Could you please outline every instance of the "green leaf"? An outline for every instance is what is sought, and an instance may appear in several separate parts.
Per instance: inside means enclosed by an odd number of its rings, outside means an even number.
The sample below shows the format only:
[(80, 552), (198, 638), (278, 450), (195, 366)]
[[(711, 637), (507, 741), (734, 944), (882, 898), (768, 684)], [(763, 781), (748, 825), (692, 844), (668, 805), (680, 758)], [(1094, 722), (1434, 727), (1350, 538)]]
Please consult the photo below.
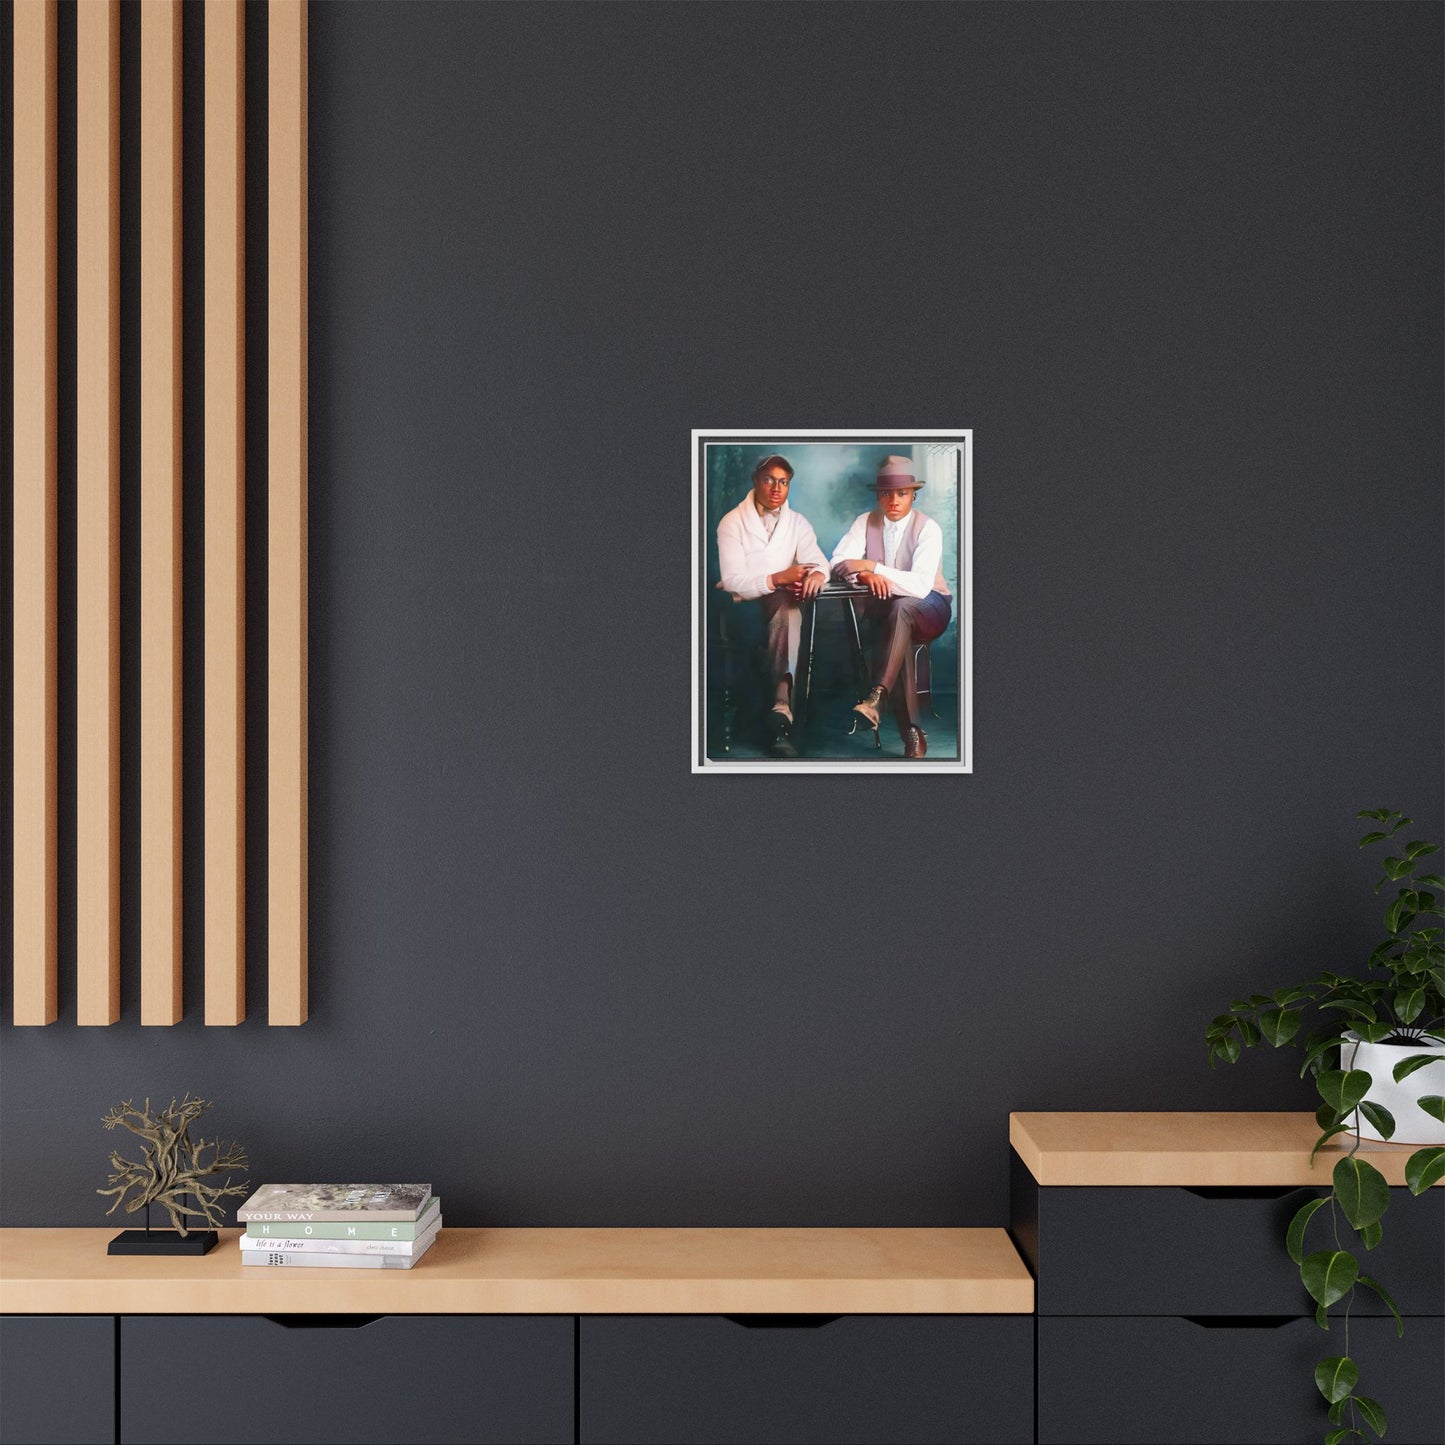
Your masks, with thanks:
[(1348, 1398), (1332, 1403), (1327, 1412), (1327, 1416), (1331, 1424), (1340, 1425)]
[(1407, 1184), (1413, 1194), (1420, 1195), (1445, 1175), (1445, 1147), (1430, 1147), (1415, 1152), (1406, 1160), (1405, 1175)]
[(1301, 1279), (1310, 1296), (1321, 1306), (1327, 1307), (1344, 1297), (1352, 1288), (1358, 1275), (1358, 1262), (1351, 1253), (1341, 1250), (1312, 1252), (1301, 1264)]
[(1289, 1042), (1297, 1032), (1300, 1025), (1300, 1014), (1296, 1011), (1280, 1007), (1261, 1012), (1257, 1022), (1265, 1040), (1277, 1048)]
[(1389, 856), (1385, 858), (1383, 866), (1388, 877), (1393, 880), (1397, 880), (1413, 871), (1408, 860), (1398, 856)]
[(1402, 889), (1397, 897), (1388, 907), (1384, 921), (1388, 932), (1401, 933), (1405, 926), (1415, 915), (1416, 894), (1410, 889)]
[(1319, 1095), (1341, 1115), (1351, 1113), (1371, 1087), (1372, 1077), (1366, 1070), (1343, 1070), (1335, 1069), (1321, 1074), (1317, 1081)]
[(1441, 1055), (1417, 1054), (1409, 1056), (1394, 1066), (1393, 1073), (1394, 1080), (1398, 1083), (1418, 1070), (1431, 1064), (1441, 1062)]
[(1417, 1101), (1420, 1109), (1433, 1118), (1440, 1122), (1445, 1123), (1445, 1096), (1427, 1095), (1421, 1095)]
[(1231, 1035), (1221, 1039), (1211, 1050), (1211, 1068), (1216, 1057), (1220, 1058), (1230, 1064), (1237, 1062), (1242, 1050), (1238, 1039)]
[(1360, 1111), (1369, 1122), (1380, 1134), (1385, 1141), (1391, 1138), (1395, 1130), (1395, 1121), (1392, 1114), (1382, 1106), (1369, 1101), (1361, 1101)]
[(1395, 1302), (1385, 1288), (1377, 1281), (1372, 1278), (1361, 1274), (1357, 1282), (1372, 1290), (1385, 1304), (1394, 1318), (1397, 1325), (1397, 1337), (1403, 1337), (1403, 1322)]
[(1377, 1169), (1356, 1155), (1338, 1160), (1333, 1172), (1333, 1179), (1335, 1196), (1351, 1225), (1358, 1230), (1379, 1220), (1387, 1209), (1390, 1201), (1389, 1185)]
[(1330, 1028), (1315, 1036), (1305, 1049), (1304, 1061), (1300, 1070), (1300, 1077), (1303, 1078), (1306, 1072), (1321, 1058), (1341, 1042), (1336, 1028)]
[(1361, 810), (1356, 814), (1357, 818), (1371, 818), (1380, 821), (1385, 821), (1389, 816), (1388, 811), (1383, 809), (1369, 809), (1365, 810)]
[(1373, 1022), (1377, 1018), (1371, 1003), (1355, 999), (1343, 999), (1321, 1003), (1319, 1007), (1321, 1011), (1338, 1011), (1351, 1014), (1355, 1019)]
[[(1362, 1431), (1354, 1427), (1344, 1426), (1338, 1430), (1332, 1431), (1324, 1438), (1329, 1445), (1344, 1445), (1344, 1442), (1353, 1441), (1359, 1441), (1364, 1442), (1368, 1445), (1369, 1437)], [(1342, 1408), (1347, 1402), (1342, 1402)]]
[(1325, 1331), (1329, 1330), (1327, 1310), (1325, 1305), (1317, 1305), (1315, 1316), (1318, 1327)]
[(1393, 1026), (1387, 1022), (1367, 1022), (1361, 1021), (1356, 1023), (1355, 1030), (1362, 1040), (1372, 1043), (1381, 1042), (1393, 1032)]
[(1292, 1261), (1302, 1266), (1304, 1259), (1304, 1240), (1307, 1227), (1314, 1214), (1329, 1201), (1325, 1195), (1307, 1201), (1294, 1215), (1287, 1230), (1286, 1244), (1288, 1253)]
[(1272, 996), (1274, 1003), (1287, 1008), (1311, 997), (1311, 990), (1307, 987), (1296, 987), (1298, 988), (1276, 990)]
[(1415, 840), (1405, 844), (1404, 857), (1411, 862), (1418, 858), (1430, 855), (1439, 851), (1439, 845), (1423, 840)]
[(1425, 991), (1421, 986), (1408, 990), (1403, 990), (1395, 995), (1394, 1006), (1396, 1016), (1402, 1024), (1410, 1024), (1418, 1017), (1424, 1005)]
[(1354, 1395), (1354, 1402), (1360, 1413), (1377, 1436), (1382, 1437), (1386, 1434), (1386, 1413), (1376, 1400), (1370, 1397)]
[(1378, 1222), (1362, 1227), (1358, 1232), (1360, 1238), (1366, 1250), (1372, 1250), (1378, 1246), (1383, 1236), (1382, 1223)]
[(1413, 820), (1398, 813), (1392, 813), (1387, 816), (1396, 819), (1388, 832), (1392, 835), (1411, 823)]
[(1383, 840), (1386, 838), (1387, 834), (1382, 831), (1373, 831), (1363, 836), (1359, 842), (1359, 847), (1363, 848)]
[(1241, 1017), (1236, 1021), (1245, 1046), (1250, 1047), (1256, 1046), (1263, 1041), (1261, 1030), (1254, 1020), (1247, 1017)]
[(1313, 1147), (1310, 1158), (1310, 1164), (1312, 1168), (1314, 1159), (1318, 1152), (1331, 1138), (1348, 1131), (1348, 1124), (1342, 1123), (1332, 1127), (1321, 1134)]
[(1417, 883), (1424, 886), (1445, 891), (1445, 876), (1433, 873), (1422, 875), (1417, 879)]
[(1367, 960), (1368, 966), (1375, 966), (1384, 967), (1388, 966), (1387, 960), (1390, 950), (1396, 946), (1396, 940), (1392, 938), (1387, 938), (1373, 949)]
[(1321, 1104), (1316, 1111), (1315, 1117), (1318, 1127), (1322, 1130), (1327, 1130), (1342, 1122), (1337, 1112), (1330, 1106), (1326, 1104)]
[(1343, 1400), (1351, 1394), (1358, 1381), (1358, 1369), (1349, 1356), (1329, 1357), (1317, 1365), (1315, 1371), (1316, 1384), (1324, 1398), (1332, 1404)]

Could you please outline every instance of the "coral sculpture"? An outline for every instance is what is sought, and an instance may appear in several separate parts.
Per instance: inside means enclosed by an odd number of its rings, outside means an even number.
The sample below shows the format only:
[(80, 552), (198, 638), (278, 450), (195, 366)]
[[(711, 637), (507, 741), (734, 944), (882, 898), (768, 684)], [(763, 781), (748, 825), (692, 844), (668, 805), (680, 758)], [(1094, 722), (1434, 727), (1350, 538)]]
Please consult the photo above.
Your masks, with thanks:
[[(230, 1172), (248, 1167), (247, 1153), (235, 1142), (223, 1151), (218, 1141), (190, 1140), (189, 1127), (211, 1106), (211, 1102), (185, 1096), (178, 1104), (174, 1098), (166, 1109), (153, 1114), (149, 1098), (139, 1110), (128, 1100), (108, 1112), (101, 1121), (107, 1130), (122, 1126), (143, 1140), (142, 1159), (136, 1163), (112, 1151), (110, 1187), (96, 1192), (117, 1197), (107, 1214), (112, 1214), (125, 1201), (125, 1212), (133, 1215), (154, 1202), (165, 1208), (181, 1237), (187, 1236), (186, 1215), (205, 1220), (206, 1227), (216, 1229), (224, 1222), (218, 1206), (222, 1198), (247, 1194), (246, 1182), (231, 1185)], [(202, 1181), (216, 1175), (227, 1175), (222, 1184), (208, 1184)], [(138, 1191), (127, 1203), (126, 1196), (130, 1190)]]

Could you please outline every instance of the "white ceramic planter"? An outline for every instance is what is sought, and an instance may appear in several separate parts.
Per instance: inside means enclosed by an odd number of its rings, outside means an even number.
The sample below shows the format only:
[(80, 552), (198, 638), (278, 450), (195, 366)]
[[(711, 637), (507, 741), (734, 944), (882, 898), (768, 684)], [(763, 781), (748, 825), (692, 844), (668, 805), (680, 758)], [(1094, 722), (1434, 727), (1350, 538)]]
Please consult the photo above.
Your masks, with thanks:
[[(1341, 1068), (1367, 1070), (1372, 1076), (1372, 1085), (1364, 1099), (1388, 1110), (1394, 1119), (1396, 1127), (1391, 1142), (1419, 1145), (1445, 1145), (1445, 1125), (1423, 1111), (1416, 1101), (1426, 1095), (1445, 1096), (1445, 1040), (1429, 1045), (1369, 1043), (1346, 1031), (1341, 1048)], [(1399, 1083), (1394, 1082), (1394, 1066), (1408, 1057), (1425, 1053), (1435, 1055), (1439, 1061), (1419, 1069)], [(1381, 1140), (1379, 1133), (1361, 1113), (1358, 1117), (1358, 1137)]]

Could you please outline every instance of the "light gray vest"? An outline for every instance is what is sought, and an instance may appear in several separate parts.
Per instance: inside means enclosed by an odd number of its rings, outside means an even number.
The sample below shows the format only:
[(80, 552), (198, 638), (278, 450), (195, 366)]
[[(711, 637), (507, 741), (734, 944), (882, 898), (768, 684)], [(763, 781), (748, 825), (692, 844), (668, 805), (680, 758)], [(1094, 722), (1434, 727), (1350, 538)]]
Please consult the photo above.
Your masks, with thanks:
[[(912, 523), (903, 531), (893, 565), (900, 570), (906, 571), (911, 569), (917, 538), (928, 519), (925, 514), (915, 510), (911, 513)], [(866, 526), (865, 558), (880, 562), (884, 561), (883, 518), (881, 511), (874, 510), (869, 516)], [(940, 567), (931, 589), (945, 596), (952, 596)]]

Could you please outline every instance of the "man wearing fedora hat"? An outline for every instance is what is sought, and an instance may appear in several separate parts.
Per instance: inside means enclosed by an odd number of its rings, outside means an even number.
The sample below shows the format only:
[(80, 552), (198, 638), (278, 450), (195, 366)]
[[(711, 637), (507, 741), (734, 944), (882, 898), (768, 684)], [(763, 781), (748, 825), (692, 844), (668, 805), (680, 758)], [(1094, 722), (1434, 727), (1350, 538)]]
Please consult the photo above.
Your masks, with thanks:
[(757, 463), (752, 472), (752, 489), (744, 500), (722, 518), (716, 530), (721, 574), (718, 586), (743, 607), (738, 616), (740, 631), (758, 636), (764, 645), (772, 703), (769, 718), (769, 750), (778, 757), (797, 757), (797, 748), (792, 736), (792, 682), (796, 672), (801, 634), (802, 601), (817, 595), (827, 580), (828, 565), (811, 524), (787, 504), (793, 469), (785, 457), (773, 453)]
[(830, 564), (835, 575), (868, 588), (872, 595), (863, 606), (874, 627), (870, 689), (852, 710), (875, 731), (887, 702), (892, 701), (907, 759), (919, 759), (926, 755), (926, 736), (919, 723), (914, 666), (915, 647), (942, 635), (950, 621), (953, 601), (941, 568), (943, 541), (940, 525), (913, 507), (920, 483), (911, 458), (890, 454), (879, 467), (873, 488), (877, 497), (876, 509), (859, 514), (833, 552)]

